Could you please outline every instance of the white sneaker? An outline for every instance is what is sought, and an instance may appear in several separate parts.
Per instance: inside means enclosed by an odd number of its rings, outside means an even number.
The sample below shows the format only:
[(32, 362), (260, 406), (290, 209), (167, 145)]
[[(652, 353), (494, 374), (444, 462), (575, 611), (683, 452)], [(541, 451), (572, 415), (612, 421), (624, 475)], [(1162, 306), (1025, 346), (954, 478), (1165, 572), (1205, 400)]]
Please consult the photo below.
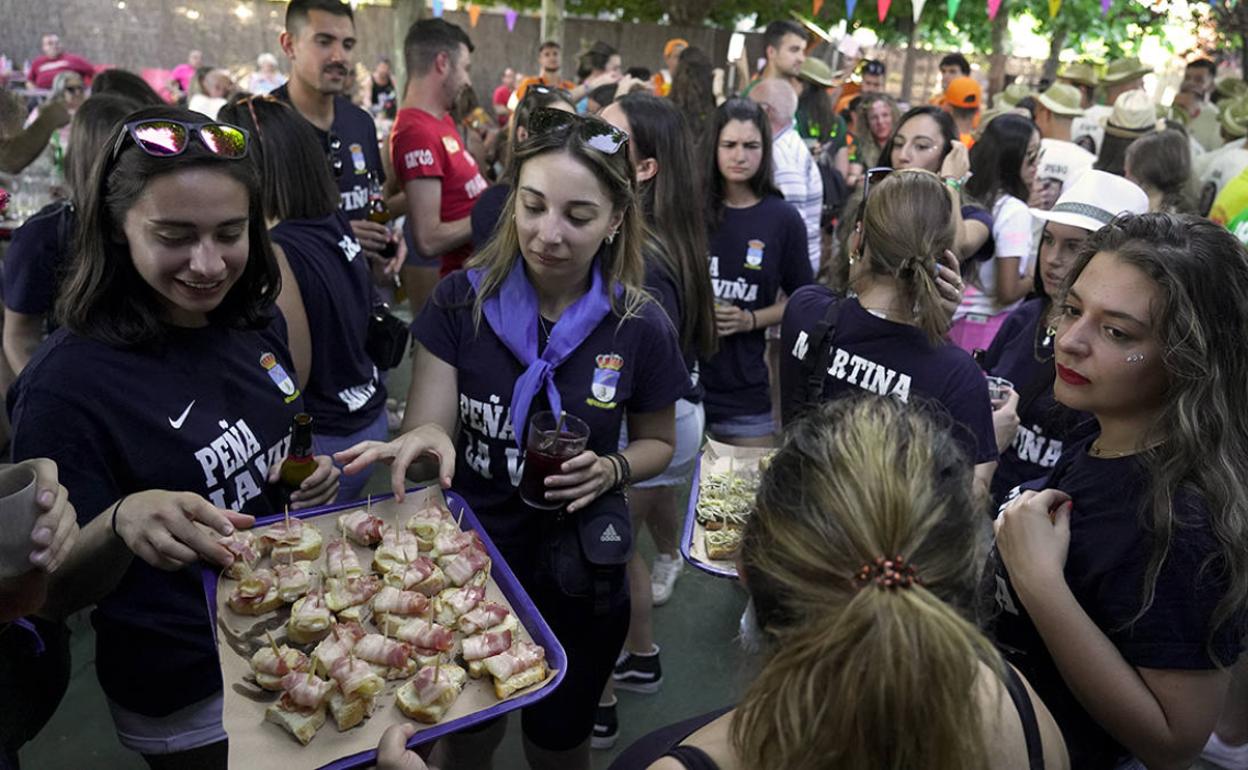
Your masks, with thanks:
[(1203, 759), (1227, 770), (1248, 770), (1248, 745), (1231, 746), (1223, 742), (1214, 732), (1210, 737), (1200, 756)]
[(673, 592), (675, 582), (683, 569), (683, 560), (678, 557), (674, 558), (664, 554), (659, 554), (655, 559), (651, 569), (652, 606), (660, 606), (664, 604), (670, 599)]

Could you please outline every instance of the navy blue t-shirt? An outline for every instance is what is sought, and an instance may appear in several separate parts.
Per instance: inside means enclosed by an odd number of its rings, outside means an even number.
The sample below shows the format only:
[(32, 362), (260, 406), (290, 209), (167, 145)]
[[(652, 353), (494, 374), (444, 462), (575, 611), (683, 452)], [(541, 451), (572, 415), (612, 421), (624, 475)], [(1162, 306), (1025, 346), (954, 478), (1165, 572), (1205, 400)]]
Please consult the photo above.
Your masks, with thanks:
[[(800, 287), (814, 281), (808, 253), (805, 223), (794, 206), (778, 196), (769, 195), (753, 206), (746, 208), (723, 208), (722, 223), (711, 233), (709, 270), (716, 301), (755, 311), (773, 305), (781, 288), (791, 295)], [(707, 418), (711, 423), (728, 418), (769, 413), (771, 408), (768, 372), (765, 360), (765, 329), (721, 337), (719, 352), (701, 366)]]
[[(433, 355), (457, 369), (459, 420), (454, 490), (463, 495), (496, 540), (516, 539), (532, 523), (537, 512), (521, 503), (516, 491), (523, 472), (523, 455), (518, 449), (511, 421), (510, 406), (515, 383), (525, 370), (483, 318), (477, 328), (472, 314), (475, 295), (466, 273), (461, 270), (442, 279), (412, 327), (416, 339)], [(647, 413), (663, 409), (687, 394), (689, 382), (673, 326), (657, 303), (645, 303), (637, 316), (623, 320), (610, 312), (554, 374), (564, 410), (586, 422), (590, 430), (588, 448), (600, 455), (618, 450), (621, 425), (627, 412)], [(610, 398), (598, 398), (591, 390), (597, 370), (607, 366), (620, 374)], [(548, 407), (543, 396), (534, 400), (530, 414)]]
[[(1191, 494), (1180, 494), (1175, 500), (1176, 523), (1169, 550), (1158, 577), (1152, 604), (1138, 620), (1133, 620), (1142, 606), (1144, 579), (1153, 541), (1143, 521), (1148, 504), (1148, 473), (1137, 457), (1095, 459), (1086, 452), (1095, 435), (1069, 445), (1047, 479), (1024, 483), (1023, 489), (1057, 488), (1072, 496), (1070, 544), (1064, 572), (1068, 586), (1081, 606), (1132, 667), (1207, 671), (1216, 667), (1209, 654), (1210, 623), (1215, 607), (1228, 588), (1216, 567), (1202, 571), (1202, 564), (1218, 550), (1204, 503)], [(1027, 678), (1055, 718), (1064, 735), (1073, 768), (1113, 768), (1129, 753), (1095, 722), (1070, 691), (1010, 583), (1008, 575), (994, 551), (989, 566), (995, 573), (997, 616), (995, 636), (1004, 656)], [(1231, 665), (1240, 651), (1245, 627), (1241, 616), (1213, 633), (1211, 648), (1222, 665)]]
[(976, 221), (984, 225), (988, 231), (987, 239), (976, 252), (969, 257), (964, 258), (962, 262), (964, 275), (969, 270), (973, 275), (979, 268), (970, 269), (978, 262), (991, 260), (995, 253), (995, 241), (992, 231), (994, 221), (990, 212), (978, 206), (972, 205), (962, 205), (961, 214), (964, 220)]
[(1045, 299), (1028, 300), (1009, 315), (998, 331), (984, 358), (984, 367), (991, 374), (1011, 381), (1020, 398), (1018, 412), (1020, 423), (1014, 442), (1001, 454), (991, 487), (993, 499), (999, 506), (1013, 487), (1024, 482), (1046, 476), (1056, 464), (1065, 446), (1098, 430), (1094, 417), (1088, 413), (1069, 409), (1056, 401), (1053, 394), (1054, 368), (1054, 338), (1046, 333)]
[(3, 262), (3, 294), (5, 306), (13, 311), (28, 315), (46, 315), (51, 313), (63, 271), (67, 265), (72, 246), (75, 218), (73, 207), (68, 201), (58, 201), (44, 207), (14, 232)]
[[(118, 349), (60, 329), (47, 340), (17, 380), (8, 397), (14, 459), (53, 458), (83, 527), (125, 495), (153, 489), (195, 492), (219, 506), (259, 516), (278, 512), (266, 490), (267, 469), (288, 454), (291, 421), (303, 407), (287, 347), (285, 322), (277, 314), (270, 325), (259, 331), (170, 328), (166, 345), (144, 349)], [(222, 687), (213, 628), (209, 622), (198, 564), (176, 572), (162, 571), (135, 557), (114, 591), (100, 601), (92, 616), (97, 638), (96, 669), (104, 693), (128, 709), (149, 716), (165, 715), (211, 695)]]
[(284, 251), (299, 286), (308, 321), (312, 351), (311, 370), (303, 390), (307, 410), (314, 418), (315, 432), (320, 435), (343, 436), (353, 434), (373, 423), (385, 405), (386, 390), (365, 347), (374, 292), (369, 266), (343, 212), (337, 211), (321, 220), (282, 221), (270, 230), (271, 239)]
[[(675, 277), (662, 262), (660, 256), (647, 248), (645, 255), (645, 288), (663, 309), (670, 320), (679, 340), (684, 319), (683, 295)], [(690, 391), (684, 398), (693, 403), (699, 403), (705, 394), (700, 381), (700, 373), (696, 350), (683, 350), (683, 357), (690, 376)], [(661, 244), (653, 244), (654, 248), (662, 248)]]
[(951, 417), (954, 436), (972, 463), (992, 462), (998, 458), (987, 382), (981, 370), (969, 354), (949, 342), (934, 346), (920, 328), (880, 318), (863, 309), (856, 298), (838, 298), (825, 286), (808, 286), (791, 295), (782, 320), (780, 370), (782, 414), (790, 414), (804, 398), (806, 383), (803, 363), (808, 355), (814, 355), (811, 339), (832, 302), (843, 303), (832, 339), (824, 341), (834, 346), (822, 394), (828, 399), (859, 390), (896, 398), (903, 402), (928, 404)]
[(470, 216), (472, 235), (471, 240), (473, 253), (479, 252), (493, 236), (502, 217), (506, 201), (511, 191), (510, 185), (503, 183), (491, 186), (484, 191), (474, 204)]
[[(340, 144), (337, 154), (341, 162), (341, 173), (335, 178), (340, 194), (340, 206), (350, 220), (365, 219), (368, 213), (369, 172), (375, 173), (379, 182), (384, 182), (385, 178), (375, 124), (368, 112), (358, 107), (345, 97), (334, 96), (334, 118), (330, 133), (313, 126), (324, 148), (329, 152), (331, 136), (338, 139)], [(270, 92), (275, 97), (291, 105), (288, 83)]]

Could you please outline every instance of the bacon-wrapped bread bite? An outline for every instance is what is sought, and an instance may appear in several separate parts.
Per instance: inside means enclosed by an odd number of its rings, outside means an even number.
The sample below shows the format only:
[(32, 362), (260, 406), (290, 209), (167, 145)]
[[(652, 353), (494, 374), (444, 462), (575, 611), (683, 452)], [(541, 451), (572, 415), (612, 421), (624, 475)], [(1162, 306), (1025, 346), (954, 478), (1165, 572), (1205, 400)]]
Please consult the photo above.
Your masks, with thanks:
[(284, 603), (292, 603), (310, 591), (311, 581), (312, 561), (299, 561), (288, 564), (276, 564), (272, 567), (276, 577), (278, 595)]
[(403, 567), (420, 556), (417, 537), (411, 531), (388, 527), (383, 532), (381, 544), (375, 552), (372, 564), (377, 571), (385, 574)]
[(500, 631), (489, 631), (473, 636), (466, 637), (462, 643), (462, 657), (468, 665), (468, 672), (471, 678), (479, 678), (487, 672), (484, 666), (484, 660), (508, 651), (512, 647), (513, 637), (511, 629)]
[(425, 614), (430, 606), (430, 599), (423, 594), (413, 591), (404, 591), (386, 584), (372, 599), (372, 621), (387, 634), (393, 634), (398, 627), (411, 618)]
[(461, 531), (453, 522), (448, 525), (444, 525), (433, 541), (432, 557), (436, 559), (440, 557), (456, 554), (467, 548), (475, 546), (480, 547), (480, 541), (475, 531)]
[(329, 710), (339, 731), (345, 731), (361, 723), (373, 711), (374, 697), (384, 689), (384, 680), (375, 672), (370, 664), (350, 656), (339, 658), (331, 668), (330, 675), (337, 685), (337, 690), (331, 694), (328, 702)]
[(448, 523), (453, 524), (449, 512), (444, 509), (431, 506), (415, 514), (407, 521), (405, 528), (416, 535), (421, 550), (430, 550), (433, 546), (433, 541), (443, 526)]
[(278, 593), (276, 576), (268, 568), (248, 572), (240, 581), (239, 584), (227, 599), (227, 604), (234, 612), (244, 615), (260, 615), (271, 611), (284, 604)]
[(282, 682), (285, 676), (292, 672), (305, 672), (309, 665), (309, 658), (298, 650), (282, 644), (280, 648), (269, 646), (262, 647), (252, 656), (250, 663), (256, 683), (263, 689), (273, 691), (283, 691)]
[(361, 509), (338, 516), (339, 530), (345, 533), (347, 538), (359, 545), (369, 547), (376, 545), (381, 540), (384, 524), (383, 520)]
[(444, 658), (453, 657), (456, 643), (455, 636), (451, 629), (423, 618), (418, 618), (407, 621), (394, 631), (397, 638), (410, 645), (412, 654), (421, 666), (435, 664)]
[(381, 579), (375, 575), (346, 578), (328, 578), (327, 583), (328, 592), (326, 602), (330, 609), (346, 620), (362, 620), (369, 601), (381, 588)]
[(457, 629), (466, 635), (473, 635), (486, 630), (498, 631), (505, 630), (515, 630), (518, 626), (518, 622), (513, 614), (504, 605), (493, 602), (483, 601), (475, 608), (461, 616), (457, 622)]
[(284, 523), (274, 524), (270, 531), (264, 537), (273, 543), (270, 554), (273, 562), (282, 562), (317, 559), (322, 552), (323, 538), (317, 527), (305, 524), (297, 519), (290, 519), (288, 524)]
[(483, 586), (488, 579), (492, 561), (478, 542), (452, 555), (443, 556), (438, 559), (439, 564), (447, 578), (454, 586), (459, 587), (470, 583), (474, 585)]
[(385, 637), (379, 634), (368, 634), (356, 643), (351, 653), (355, 657), (377, 666), (386, 679), (401, 679), (412, 675), (416, 669), (416, 662), (412, 658), (412, 647), (406, 643)]
[(325, 548), (326, 560), (326, 576), (334, 578), (358, 577), (364, 573), (357, 554), (348, 541), (342, 538), (337, 538), (329, 543)]
[(229, 551), (234, 558), (234, 562), (224, 572), (226, 577), (234, 579), (241, 579), (257, 565), (265, 552), (261, 541), (250, 532), (239, 530), (227, 538), (220, 538), (218, 542)]
[(335, 623), (326, 636), (322, 639), (313, 652), (318, 668), (318, 673), (325, 676), (329, 675), (333, 665), (339, 660), (349, 656), (357, 642), (365, 636), (367, 632), (356, 622)]
[(524, 688), (545, 680), (547, 672), (544, 648), (530, 642), (516, 641), (511, 649), (484, 660), (483, 664), (485, 668), (494, 678), (495, 695), (501, 700)]
[(469, 585), (460, 588), (452, 589), (445, 589), (434, 598), (433, 603), (435, 620), (440, 624), (453, 627), (456, 625), (458, 618), (472, 610), (484, 599), (485, 589), (481, 586)]
[(323, 589), (316, 589), (296, 601), (292, 607), (291, 615), (287, 623), (287, 636), (297, 644), (308, 644), (319, 641), (329, 633), (334, 618), (324, 599)]
[(400, 568), (387, 573), (384, 579), (387, 585), (391, 585), (404, 590), (412, 590), (431, 597), (436, 595), (446, 587), (447, 583), (445, 575), (440, 567), (427, 557), (421, 556)]
[(325, 703), (336, 687), (335, 682), (323, 680), (315, 676), (294, 671), (282, 679), (283, 694), (280, 700), (266, 708), (266, 720), (281, 725), (305, 745), (313, 738), (316, 732), (324, 723), (326, 715)]
[(412, 680), (404, 684), (396, 693), (396, 704), (402, 713), (414, 720), (428, 724), (435, 724), (443, 718), (462, 690), (467, 680), (467, 673), (460, 667), (450, 663), (423, 667)]

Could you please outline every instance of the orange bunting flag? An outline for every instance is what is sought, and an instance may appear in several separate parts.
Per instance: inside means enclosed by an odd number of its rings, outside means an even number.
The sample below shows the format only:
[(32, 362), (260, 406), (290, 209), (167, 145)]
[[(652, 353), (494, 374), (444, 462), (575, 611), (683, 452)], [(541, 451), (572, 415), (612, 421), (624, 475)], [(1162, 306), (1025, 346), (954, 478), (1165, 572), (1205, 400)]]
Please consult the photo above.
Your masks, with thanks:
[(478, 24), (482, 9), (479, 5), (473, 4), (468, 5), (468, 14), (471, 27), (475, 28)]
[(812, 0), (812, 16), (818, 16), (821, 10), (825, 0)]

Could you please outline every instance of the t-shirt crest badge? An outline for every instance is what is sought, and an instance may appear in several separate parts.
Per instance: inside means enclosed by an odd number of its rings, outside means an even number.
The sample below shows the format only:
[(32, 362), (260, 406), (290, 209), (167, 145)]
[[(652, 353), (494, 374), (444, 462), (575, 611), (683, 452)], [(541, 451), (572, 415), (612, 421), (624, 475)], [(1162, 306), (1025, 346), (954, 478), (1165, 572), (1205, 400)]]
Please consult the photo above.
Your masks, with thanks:
[(614, 352), (607, 354), (601, 354), (596, 357), (596, 368), (593, 375), (591, 391), (595, 400), (602, 406), (614, 406), (613, 401), (615, 397), (622, 367), (624, 362), (622, 357)]
[(286, 397), (285, 402), (289, 403), (298, 397), (299, 393), (294, 381), (288, 374), (272, 353), (266, 352), (260, 358), (260, 364), (265, 369), (272, 380)]
[(748, 241), (746, 254), (745, 267), (752, 269), (761, 269), (765, 245), (763, 241), (755, 239)]
[(351, 155), (355, 174), (367, 174), (367, 164), (362, 145), (353, 142), (349, 147)]
[(455, 137), (447, 136), (442, 136), (442, 142), (444, 147), (448, 153), (453, 154), (460, 151), (460, 145)]

